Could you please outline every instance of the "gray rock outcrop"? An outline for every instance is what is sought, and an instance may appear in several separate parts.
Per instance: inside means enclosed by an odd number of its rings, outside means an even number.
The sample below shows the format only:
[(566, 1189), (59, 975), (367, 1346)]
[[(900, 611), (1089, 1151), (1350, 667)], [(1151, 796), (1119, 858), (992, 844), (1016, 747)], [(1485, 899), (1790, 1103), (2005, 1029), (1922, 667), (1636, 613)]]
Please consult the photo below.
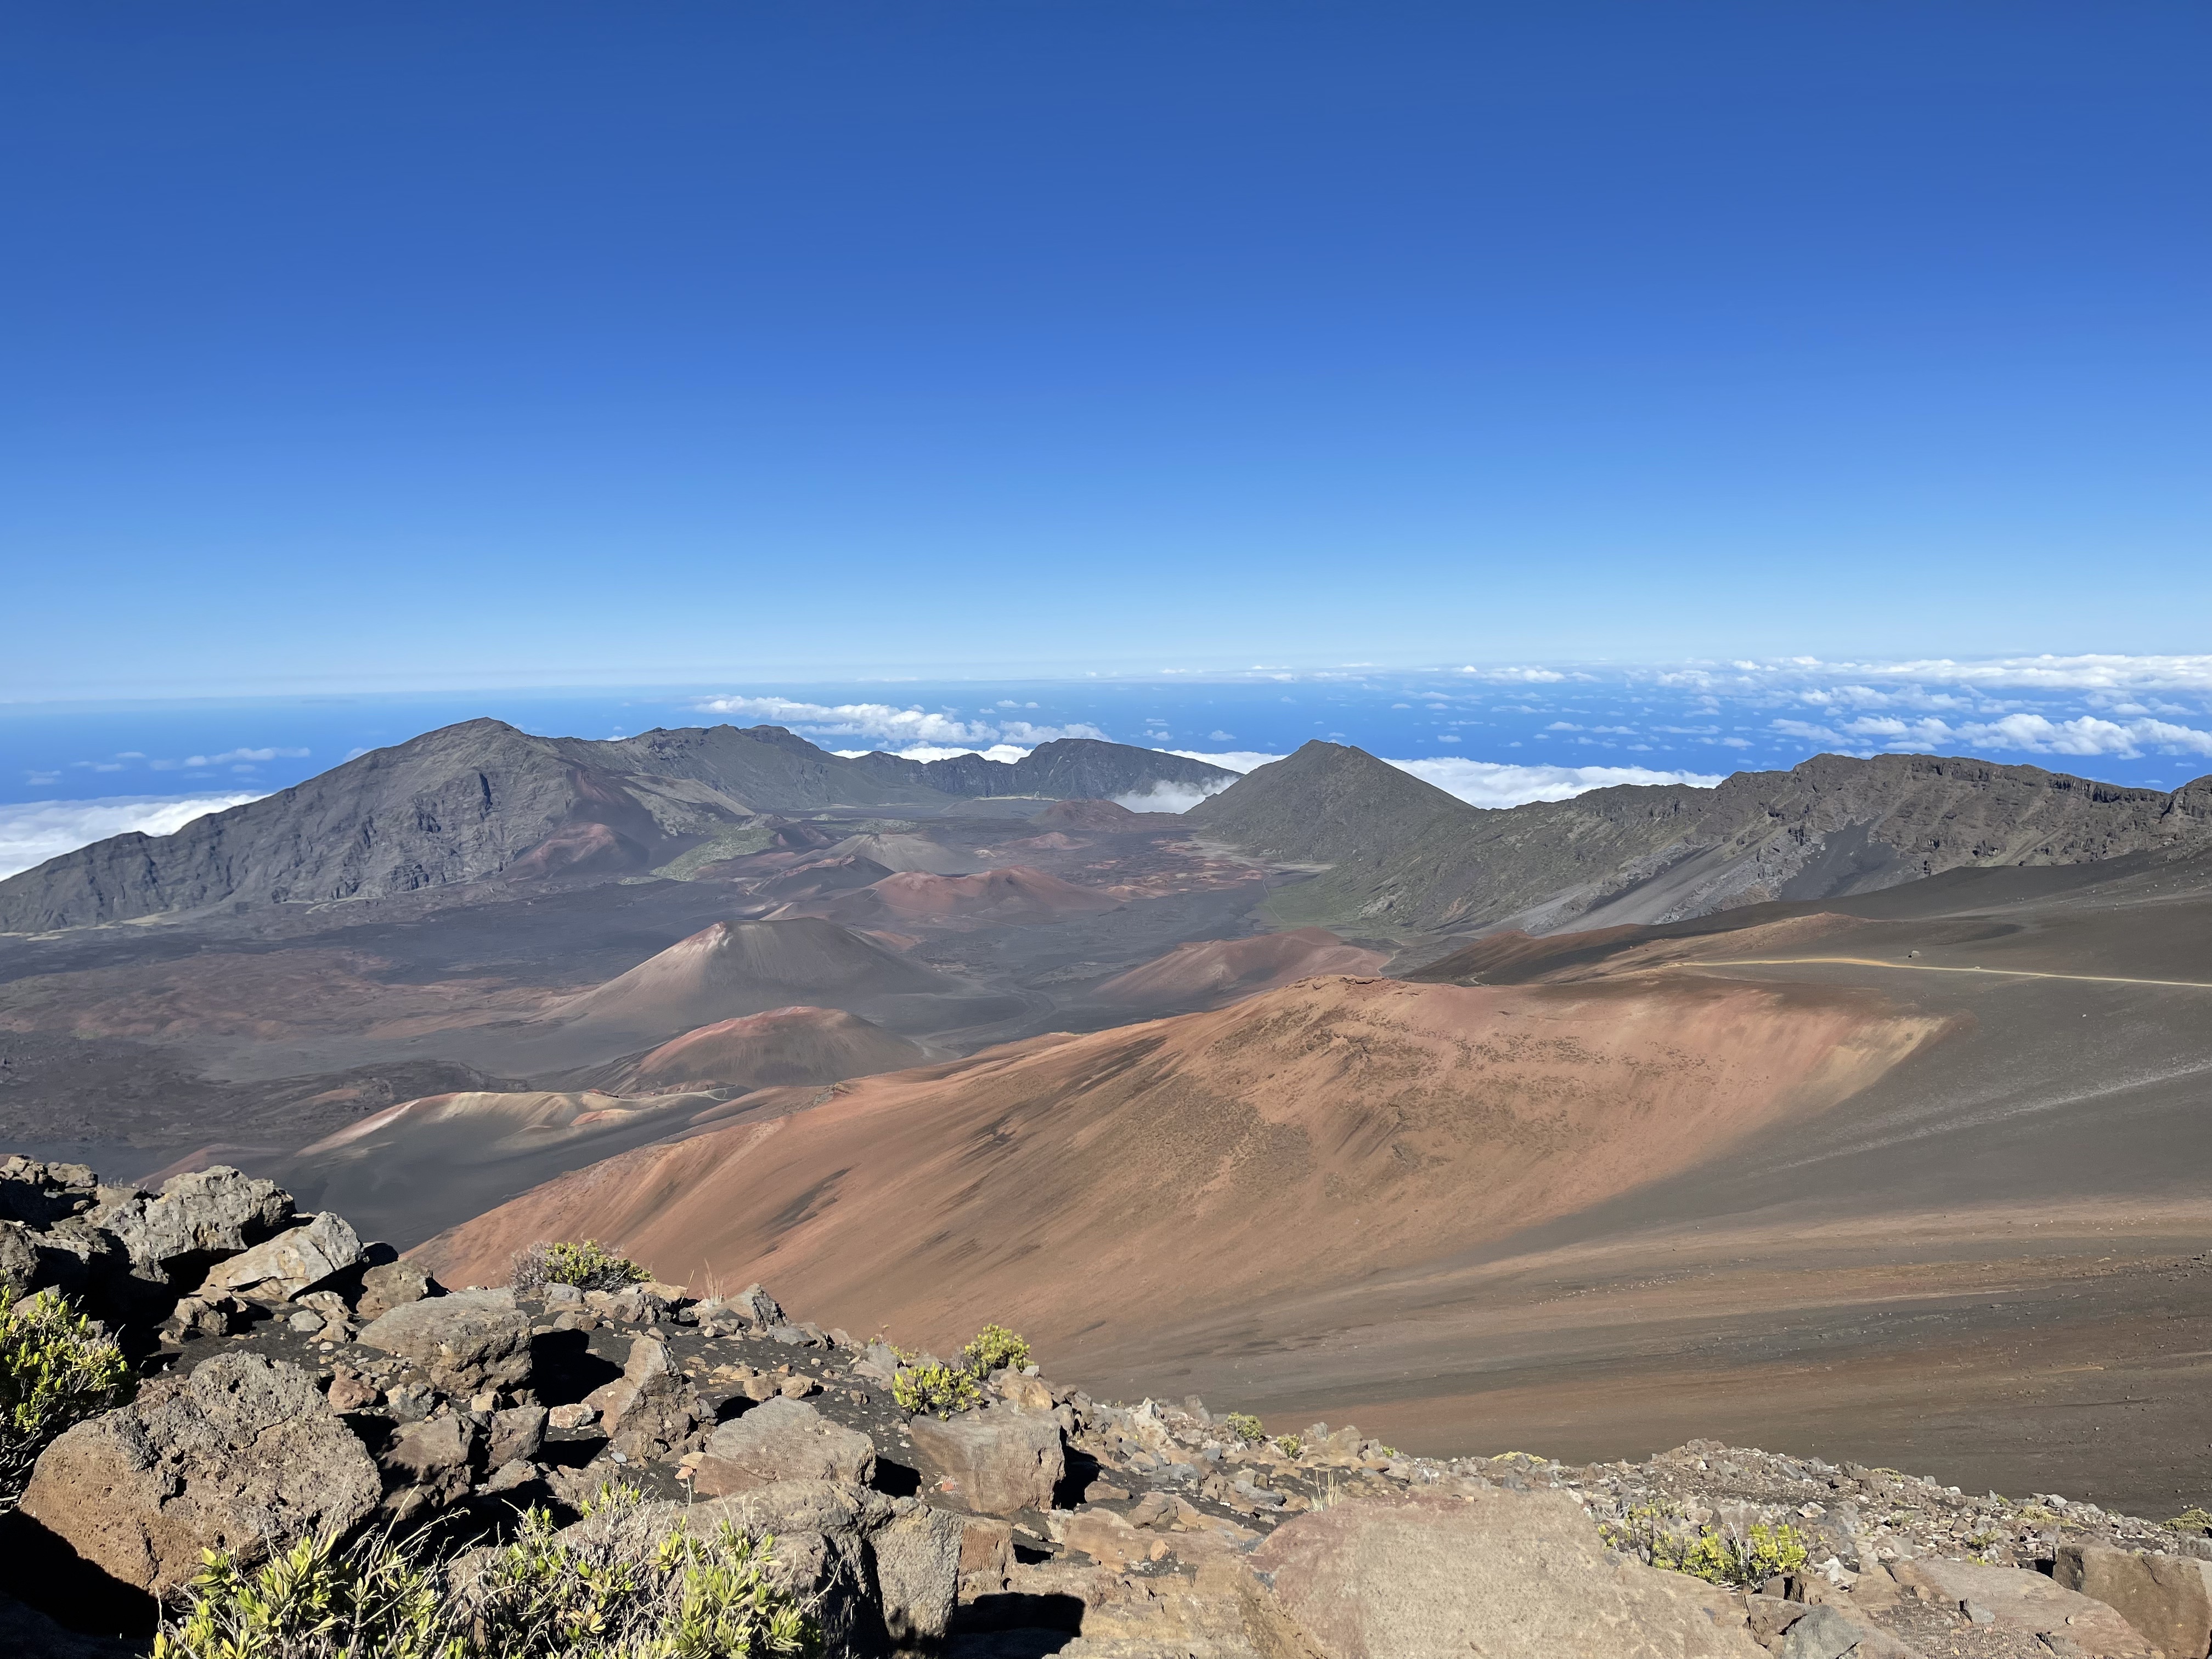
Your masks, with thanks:
[(771, 1399), (715, 1429), (696, 1467), (695, 1489), (702, 1495), (715, 1496), (742, 1492), (788, 1481), (838, 1481), (865, 1484), (874, 1477), (876, 1449), (866, 1435), (826, 1419), (816, 1408), (798, 1400)]
[(350, 1225), (335, 1213), (324, 1213), (223, 1261), (210, 1269), (197, 1293), (205, 1298), (230, 1293), (266, 1301), (293, 1300), (362, 1261), (362, 1245)]
[(70, 1428), (41, 1455), (20, 1509), (118, 1582), (160, 1596), (176, 1589), (199, 1571), (203, 1549), (228, 1548), (249, 1559), (310, 1533), (353, 1528), (374, 1510), (382, 1489), (376, 1468), (355, 1434), (329, 1411), (312, 1377), (298, 1368), (243, 1352), (219, 1355), (188, 1374), (171, 1374), (146, 1383), (135, 1402)]
[(2052, 1577), (2055, 1583), (2109, 1605), (2166, 1655), (2200, 1656), (2212, 1650), (2212, 1561), (2154, 1553), (2142, 1553), (2100, 1546), (2062, 1545), (2057, 1551)]
[(908, 1425), (916, 1461), (927, 1478), (963, 1506), (981, 1514), (1011, 1516), (1025, 1510), (1051, 1510), (1054, 1491), (1065, 1475), (1065, 1451), (1060, 1425), (1049, 1415), (1000, 1407), (961, 1413), (947, 1419), (916, 1416)]
[(521, 1385), (530, 1374), (531, 1325), (507, 1290), (464, 1291), (415, 1302), (386, 1311), (362, 1331), (358, 1340), (422, 1365), (434, 1387), (446, 1393), (467, 1395), (485, 1389), (510, 1389)]
[(1429, 1659), (1443, 1653), (1541, 1654), (1547, 1659), (1763, 1659), (1764, 1650), (1750, 1638), (1741, 1608), (1712, 1585), (1609, 1556), (1579, 1505), (1563, 1493), (1495, 1492), (1465, 1499), (1407, 1498), (1397, 1504), (1348, 1504), (1287, 1521), (1253, 1553), (1251, 1567), (1271, 1583), (1273, 1597), (1325, 1659)]

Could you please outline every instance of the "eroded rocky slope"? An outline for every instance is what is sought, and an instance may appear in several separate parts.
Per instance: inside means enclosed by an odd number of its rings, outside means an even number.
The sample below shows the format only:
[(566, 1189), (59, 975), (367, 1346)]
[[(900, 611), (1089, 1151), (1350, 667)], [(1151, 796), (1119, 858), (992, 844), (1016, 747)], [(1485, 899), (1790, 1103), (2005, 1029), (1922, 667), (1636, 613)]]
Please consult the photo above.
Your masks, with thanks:
[(775, 1536), (775, 1575), (806, 1601), (828, 1653), (1087, 1659), (1423, 1659), (1453, 1651), (1520, 1659), (1862, 1655), (2202, 1659), (2212, 1640), (2212, 1545), (2198, 1515), (2161, 1525), (2045, 1493), (2018, 1501), (1881, 1470), (1695, 1441), (1644, 1462), (1573, 1467), (1516, 1451), (1440, 1461), (1403, 1455), (1349, 1426), (1263, 1425), (1193, 1399), (1122, 1405), (1054, 1385), (1033, 1364), (972, 1374), (969, 1395), (915, 1413), (900, 1398), (935, 1360), (790, 1316), (762, 1286), (702, 1297), (660, 1282), (598, 1291), (556, 1284), (447, 1291), (412, 1262), (361, 1242), (335, 1213), (302, 1217), (275, 1187), (220, 1169), (176, 1178), (159, 1194), (96, 1185), (88, 1170), (13, 1159), (0, 1166), (0, 1266), (16, 1283), (65, 1285), (105, 1313), (143, 1373), (136, 1399), (69, 1430), (46, 1449), (5, 1528), (3, 1595), (0, 1631), (22, 1656), (135, 1653), (213, 1547), (252, 1560), (301, 1536), (395, 1527), (432, 1541), (466, 1574), (472, 1543), (497, 1539), (534, 1506), (584, 1535), (719, 1521)]

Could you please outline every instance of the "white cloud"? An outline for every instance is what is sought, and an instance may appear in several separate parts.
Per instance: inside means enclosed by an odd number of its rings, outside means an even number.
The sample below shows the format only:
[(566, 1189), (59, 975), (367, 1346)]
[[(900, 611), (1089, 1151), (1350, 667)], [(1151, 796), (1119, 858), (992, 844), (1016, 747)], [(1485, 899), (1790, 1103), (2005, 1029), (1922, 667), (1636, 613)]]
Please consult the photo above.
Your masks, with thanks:
[(2212, 732), (2147, 717), (2118, 722), (2087, 715), (2057, 721), (2039, 714), (2013, 713), (1994, 720), (1954, 723), (1930, 715), (1910, 720), (1894, 716), (1867, 715), (1840, 723), (1835, 730), (1780, 720), (1771, 725), (1786, 733), (1815, 740), (1844, 741), (1850, 739), (1895, 751), (1917, 752), (1969, 747), (2054, 756), (2138, 757), (2147, 750), (2212, 757)]
[(745, 716), (760, 722), (789, 726), (806, 735), (859, 737), (902, 747), (962, 745), (946, 750), (948, 753), (971, 752), (981, 745), (1002, 741), (1030, 745), (1066, 738), (1103, 738), (1103, 732), (1085, 722), (1054, 727), (1012, 720), (998, 726), (984, 720), (964, 721), (945, 713), (877, 703), (826, 705), (773, 696), (756, 697), (731, 696), (702, 700), (693, 706), (702, 712)]
[(2212, 691), (2212, 654), (2171, 655), (2086, 654), (2068, 656), (2043, 655), (1959, 662), (1946, 659), (1867, 665), (1822, 665), (1813, 659), (1798, 659), (1799, 665), (1840, 670), (1899, 680), (2025, 689), (2087, 690), (2091, 690), (2155, 689)]
[(832, 706), (777, 697), (725, 696), (703, 700), (696, 706), (703, 712), (744, 716), (759, 722), (783, 725), (827, 734), (863, 737), (903, 744), (972, 744), (996, 739), (998, 729), (987, 724), (964, 722), (944, 714), (878, 703), (852, 703)]
[(158, 836), (169, 835), (197, 817), (260, 798), (258, 793), (204, 795), (174, 798), (124, 798), (0, 805), (0, 879), (92, 842), (132, 831)]
[(270, 747), (258, 748), (243, 747), (214, 755), (192, 755), (182, 760), (156, 759), (149, 763), (150, 769), (155, 770), (201, 769), (241, 762), (261, 763), (279, 757), (304, 758), (312, 751), (303, 747)]
[(1453, 757), (1390, 761), (1391, 764), (1477, 806), (1507, 807), (1534, 802), (1565, 799), (1598, 788), (1623, 785), (1684, 785), (1711, 788), (1723, 781), (1721, 775), (1654, 769), (1639, 767), (1517, 765)]
[(1537, 667), (1511, 667), (1498, 669), (1485, 669), (1469, 665), (1458, 670), (1461, 674), (1495, 684), (1547, 684), (1562, 682), (1571, 678), (1567, 673), (1554, 670)]
[(1257, 751), (1201, 751), (1188, 750), (1170, 750), (1166, 752), (1196, 760), (1235, 772), (1244, 773), (1285, 758), (1284, 754)]
[(1034, 745), (1066, 738), (1083, 738), (1105, 740), (1105, 732), (1090, 723), (1074, 722), (1061, 726), (1040, 726), (1024, 721), (1008, 721), (1000, 728), (1000, 736), (1006, 742)]
[(1212, 787), (1196, 786), (1161, 782), (1147, 792), (1127, 793), (1112, 798), (1115, 803), (1134, 811), (1182, 813), (1229, 786), (1225, 783)]
[[(972, 747), (960, 748), (926, 744), (912, 745), (896, 751), (898, 757), (926, 763), (972, 754), (981, 754), (983, 758), (1007, 763), (1017, 762), (1030, 752), (1030, 748), (1012, 744), (1000, 744), (980, 749)], [(859, 749), (830, 750), (846, 758), (855, 758), (872, 751)]]
[[(1635, 767), (1517, 765), (1455, 757), (1389, 760), (1390, 764), (1474, 805), (1489, 807), (1510, 806), (1533, 801), (1565, 799), (1592, 789), (1625, 784), (1684, 784), (1702, 787), (1717, 787), (1722, 775)], [(1176, 750), (1172, 752), (1243, 773), (1284, 758), (1282, 755), (1251, 751), (1213, 752)], [(1183, 811), (1203, 797), (1194, 793), (1184, 807), (1152, 805), (1151, 811)]]

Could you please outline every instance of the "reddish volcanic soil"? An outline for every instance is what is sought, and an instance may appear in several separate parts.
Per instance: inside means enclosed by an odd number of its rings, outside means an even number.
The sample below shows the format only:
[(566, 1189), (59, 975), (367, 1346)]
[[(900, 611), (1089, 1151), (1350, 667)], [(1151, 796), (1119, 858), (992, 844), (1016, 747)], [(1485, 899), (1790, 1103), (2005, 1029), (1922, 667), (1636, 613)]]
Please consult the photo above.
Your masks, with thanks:
[(1238, 939), (1189, 943), (1097, 987), (1091, 994), (1098, 1000), (1133, 1007), (1188, 1006), (1286, 985), (1299, 979), (1329, 974), (1367, 975), (1377, 972), (1388, 959), (1382, 953), (1347, 945), (1336, 935), (1321, 928), (1306, 928)]
[(611, 1092), (647, 1094), (720, 1085), (751, 1088), (827, 1083), (921, 1065), (933, 1057), (927, 1048), (847, 1012), (807, 1006), (790, 1006), (701, 1027), (663, 1044), (608, 1082)]
[(808, 1000), (803, 994), (834, 993), (840, 998), (939, 989), (940, 977), (842, 927), (817, 918), (717, 922), (600, 986), (548, 1011), (570, 1036), (630, 1033), (654, 1037)]
[(811, 1109), (632, 1152), (565, 1176), (432, 1241), (422, 1255), (449, 1283), (495, 1281), (514, 1250), (539, 1237), (597, 1237), (676, 1277), (762, 1278), (793, 1307), (834, 1311), (841, 1323), (941, 1344), (996, 1317), (1056, 1349), (1109, 1346), (1170, 1323), (1226, 1315), (1255, 1295), (1329, 1289), (1436, 1261), (1687, 1168), (1763, 1126), (1821, 1112), (1937, 1036), (1942, 1022), (1904, 1014), (1872, 993), (1704, 982), (1494, 990), (1330, 976), (1266, 993), (1224, 1009), (1085, 1036), (1040, 1037), (937, 1066), (847, 1083)]

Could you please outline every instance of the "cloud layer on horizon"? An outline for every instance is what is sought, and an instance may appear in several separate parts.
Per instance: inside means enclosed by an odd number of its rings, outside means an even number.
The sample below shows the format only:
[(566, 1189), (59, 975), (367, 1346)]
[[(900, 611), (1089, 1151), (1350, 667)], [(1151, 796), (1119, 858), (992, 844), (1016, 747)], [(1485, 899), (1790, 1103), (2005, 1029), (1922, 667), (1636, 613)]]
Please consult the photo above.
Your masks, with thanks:
[(786, 726), (809, 738), (857, 737), (898, 745), (897, 753), (918, 745), (942, 750), (917, 758), (939, 758), (1002, 742), (1030, 747), (1065, 738), (1104, 738), (1105, 733), (1094, 725), (1079, 722), (1061, 726), (1040, 725), (1020, 720), (961, 720), (955, 712), (866, 702), (830, 705), (776, 696), (723, 696), (700, 700), (692, 706), (702, 713), (748, 717), (757, 722)]
[[(1599, 788), (1626, 785), (1682, 785), (1712, 788), (1723, 781), (1723, 775), (1626, 766), (1531, 765), (1484, 762), (1451, 757), (1413, 759), (1386, 759), (1386, 763), (1470, 804), (1488, 808), (1503, 808), (1537, 802), (1564, 799)], [(1243, 773), (1286, 757), (1282, 755), (1173, 750), (1177, 754)], [(1194, 793), (1184, 807), (1153, 806), (1151, 811), (1184, 811), (1204, 797)]]
[(111, 836), (135, 832), (155, 836), (170, 835), (198, 817), (260, 798), (258, 792), (166, 798), (138, 797), (0, 805), (0, 880), (79, 848)]

